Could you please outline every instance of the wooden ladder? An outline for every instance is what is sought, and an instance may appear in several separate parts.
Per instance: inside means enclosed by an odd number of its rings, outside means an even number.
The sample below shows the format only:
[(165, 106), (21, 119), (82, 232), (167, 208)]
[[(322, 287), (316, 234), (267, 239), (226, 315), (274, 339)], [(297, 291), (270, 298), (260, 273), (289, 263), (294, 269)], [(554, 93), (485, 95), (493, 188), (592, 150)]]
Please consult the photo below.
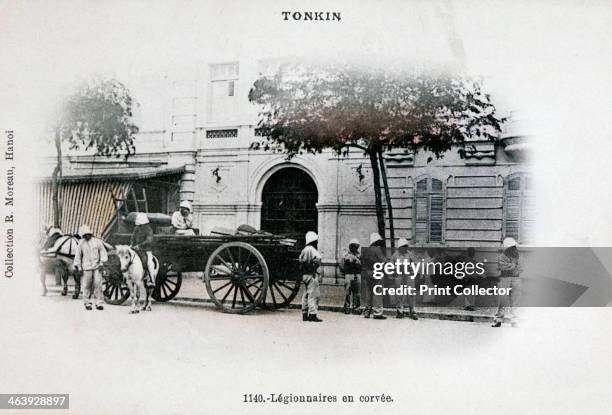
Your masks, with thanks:
[(142, 199), (138, 199), (133, 186), (130, 186), (128, 191), (126, 193), (125, 197), (119, 197), (111, 190), (111, 194), (116, 213), (115, 222), (115, 232), (120, 232), (121, 212), (123, 211), (126, 215), (130, 213), (130, 204), (133, 204), (134, 210), (131, 211), (148, 213), (148, 202), (145, 187), (142, 188)]

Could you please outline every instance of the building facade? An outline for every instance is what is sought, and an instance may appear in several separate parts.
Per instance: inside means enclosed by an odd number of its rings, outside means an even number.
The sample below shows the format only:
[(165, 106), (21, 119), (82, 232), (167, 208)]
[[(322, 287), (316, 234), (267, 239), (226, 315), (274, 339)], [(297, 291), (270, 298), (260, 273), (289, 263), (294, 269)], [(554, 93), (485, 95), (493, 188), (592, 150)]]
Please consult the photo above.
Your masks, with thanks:
[[(143, 86), (139, 95), (138, 88), (132, 90), (140, 106), (135, 122), (142, 127), (136, 140), (137, 154), (122, 166), (150, 179), (157, 174), (174, 174), (177, 192), (166, 191), (168, 200), (159, 204), (169, 211), (180, 199), (192, 201), (195, 224), (206, 234), (216, 227), (235, 228), (242, 224), (248, 224), (258, 229), (300, 238), (308, 230), (317, 231), (320, 236), (320, 247), (328, 273), (335, 273), (337, 259), (344, 253), (350, 239), (357, 238), (366, 245), (370, 233), (377, 230), (373, 182), (369, 159), (357, 149), (342, 157), (328, 151), (318, 155), (300, 155), (288, 160), (280, 149), (253, 150), (251, 144), (262, 139), (257, 134), (258, 108), (248, 101), (249, 88), (260, 75), (274, 72), (279, 64), (274, 59), (200, 64), (192, 71)], [(518, 120), (511, 120), (504, 135), (497, 141), (475, 141), (449, 151), (443, 158), (430, 160), (430, 154), (424, 152), (392, 151), (384, 155), (393, 210), (395, 237), (405, 237), (418, 247), (496, 247), (505, 236), (513, 236), (524, 244), (529, 242), (533, 204), (526, 158), (527, 136), (518, 129)], [(65, 175), (85, 182), (94, 175), (101, 180), (116, 161), (97, 160), (94, 166), (91, 156), (74, 154), (66, 159)]]

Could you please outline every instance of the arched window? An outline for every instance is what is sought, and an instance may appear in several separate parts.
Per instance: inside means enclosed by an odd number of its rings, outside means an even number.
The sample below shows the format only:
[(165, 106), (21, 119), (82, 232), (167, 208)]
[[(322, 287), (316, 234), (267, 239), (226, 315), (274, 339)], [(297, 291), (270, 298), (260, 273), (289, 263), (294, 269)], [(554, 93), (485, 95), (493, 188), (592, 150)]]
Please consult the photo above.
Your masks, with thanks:
[(417, 181), (416, 185), (414, 205), (414, 241), (417, 243), (440, 243), (444, 241), (444, 188), (442, 180), (426, 177)]
[(520, 243), (527, 243), (532, 240), (530, 235), (533, 228), (533, 198), (531, 180), (528, 174), (518, 173), (506, 176), (504, 187), (504, 220), (503, 229), (504, 237), (511, 237), (515, 239)]

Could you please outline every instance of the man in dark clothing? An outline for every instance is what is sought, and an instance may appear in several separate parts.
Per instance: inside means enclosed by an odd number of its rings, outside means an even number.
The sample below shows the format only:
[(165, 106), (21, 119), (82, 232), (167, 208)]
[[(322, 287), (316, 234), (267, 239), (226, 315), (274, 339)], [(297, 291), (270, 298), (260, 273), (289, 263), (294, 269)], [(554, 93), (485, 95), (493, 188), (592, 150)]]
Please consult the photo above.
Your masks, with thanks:
[(155, 286), (149, 264), (149, 258), (152, 257), (151, 245), (153, 240), (153, 231), (150, 225), (149, 219), (145, 213), (138, 213), (135, 220), (135, 227), (130, 241), (130, 245), (139, 255), (147, 276), (146, 283), (147, 288), (154, 288)]
[(349, 243), (349, 250), (342, 258), (340, 262), (340, 269), (345, 278), (345, 291), (344, 314), (350, 314), (352, 309), (353, 314), (359, 314), (360, 302), (361, 269), (360, 252), (360, 245), (358, 239), (352, 239)]
[(382, 320), (387, 318), (383, 314), (383, 299), (382, 295), (374, 295), (374, 287), (379, 284), (382, 284), (382, 280), (375, 279), (373, 275), (374, 263), (387, 262), (387, 258), (383, 252), (384, 244), (382, 237), (377, 233), (372, 233), (370, 237), (370, 247), (362, 252), (361, 263), (362, 261), (362, 273), (366, 281), (366, 289), (364, 294), (365, 300), (364, 313), (364, 317), (369, 319), (372, 314), (374, 319)]

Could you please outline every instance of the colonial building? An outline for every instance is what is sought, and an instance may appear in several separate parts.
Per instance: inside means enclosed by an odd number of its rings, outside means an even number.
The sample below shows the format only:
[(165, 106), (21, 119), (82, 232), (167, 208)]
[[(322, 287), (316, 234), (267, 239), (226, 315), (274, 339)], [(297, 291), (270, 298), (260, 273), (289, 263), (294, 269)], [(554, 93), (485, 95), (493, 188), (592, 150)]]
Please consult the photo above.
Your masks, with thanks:
[[(132, 88), (134, 98), (141, 103), (136, 120), (141, 129), (136, 141), (137, 155), (124, 162), (74, 154), (65, 159), (65, 231), (75, 231), (79, 223), (96, 221), (96, 233), (108, 232), (113, 214), (112, 190), (116, 199), (132, 201), (128, 209), (171, 212), (181, 199), (192, 200), (196, 225), (206, 234), (216, 227), (234, 228), (245, 223), (262, 230), (301, 237), (308, 229), (317, 231), (328, 272), (334, 272), (336, 261), (346, 248), (350, 239), (356, 237), (365, 244), (370, 233), (377, 230), (370, 161), (357, 150), (342, 158), (332, 153), (298, 156), (288, 161), (281, 151), (251, 150), (251, 142), (259, 139), (256, 128), (258, 109), (248, 101), (248, 91), (256, 78), (275, 69), (275, 60), (201, 64), (192, 72), (168, 81), (151, 80), (140, 89)], [(425, 152), (394, 151), (385, 155), (396, 237), (404, 236), (421, 247), (453, 246), (457, 247), (498, 245), (504, 236), (513, 236), (523, 243), (528, 243), (532, 205), (530, 182), (525, 161), (526, 136), (518, 130), (517, 120), (511, 120), (504, 135), (496, 142), (473, 141), (463, 146), (464, 158), (455, 147), (441, 159), (428, 161), (430, 155)], [(43, 199), (42, 220), (50, 221), (49, 183), (42, 185)], [(98, 208), (71, 209), (69, 203), (98, 204)], [(104, 218), (94, 220), (103, 204)]]

